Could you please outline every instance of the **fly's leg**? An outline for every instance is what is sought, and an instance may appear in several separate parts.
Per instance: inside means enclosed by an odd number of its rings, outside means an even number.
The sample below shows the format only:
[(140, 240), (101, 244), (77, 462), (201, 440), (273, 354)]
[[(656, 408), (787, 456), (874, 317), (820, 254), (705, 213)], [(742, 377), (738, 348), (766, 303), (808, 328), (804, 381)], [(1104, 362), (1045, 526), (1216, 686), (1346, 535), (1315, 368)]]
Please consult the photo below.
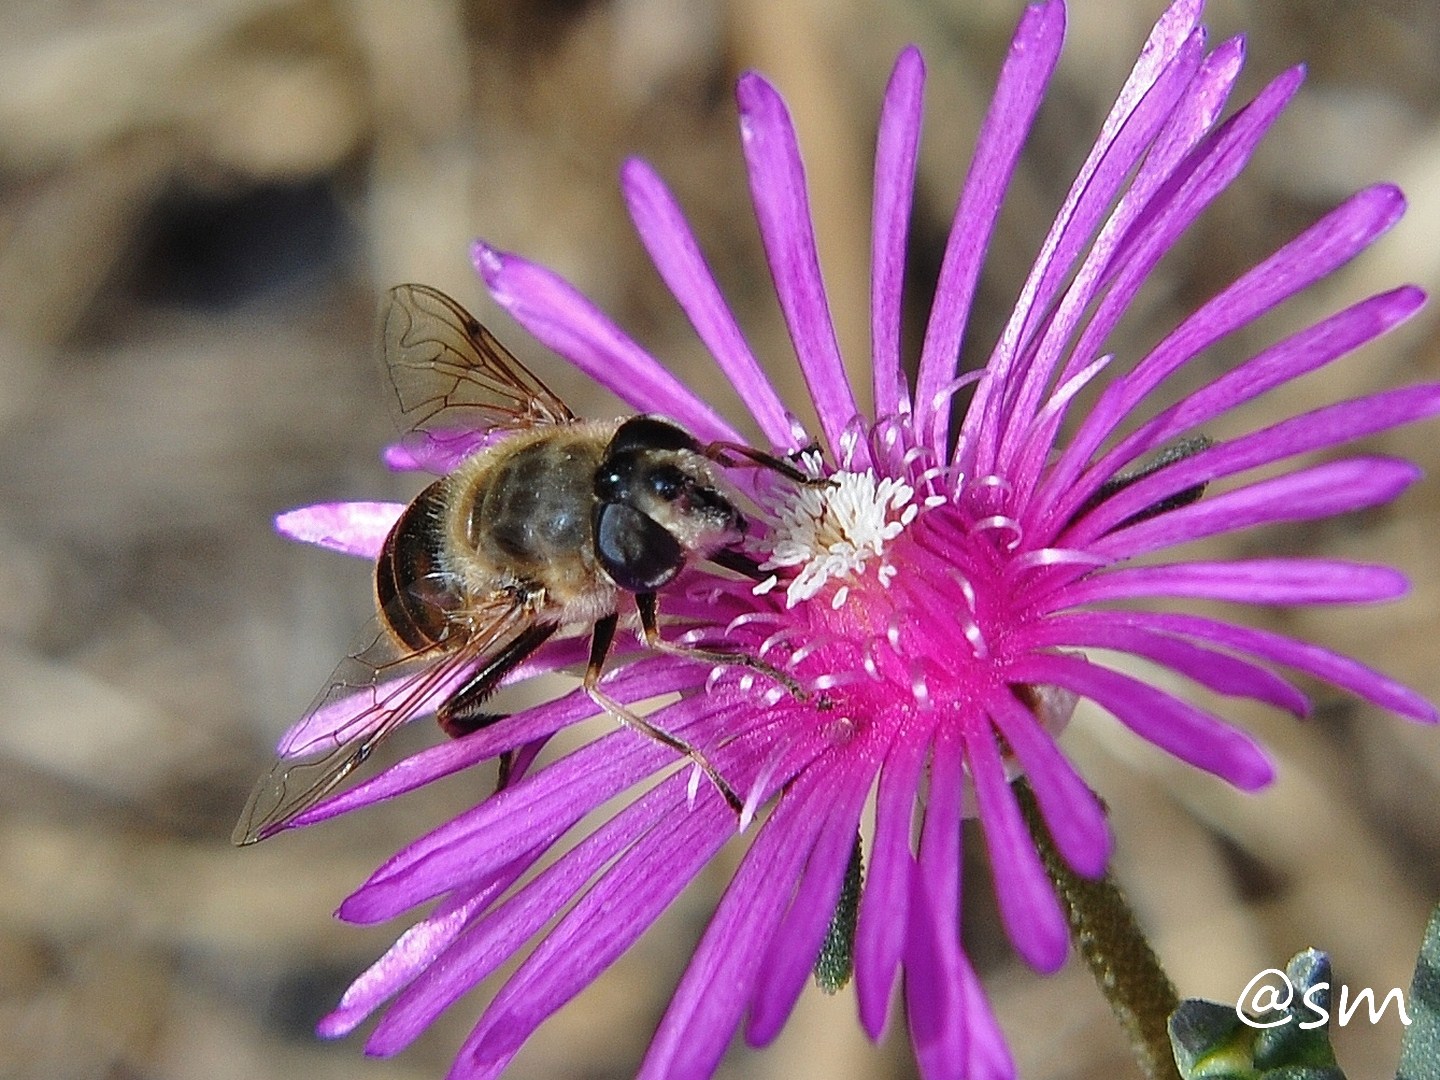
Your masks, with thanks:
[[(453, 739), (473, 733), (502, 719), (505, 715), (485, 711), (482, 706), (498, 687), (503, 678), (533, 653), (557, 631), (558, 623), (542, 623), (528, 627), (488, 659), (469, 681), (437, 710), (437, 720), (442, 730)], [(501, 790), (509, 785), (514, 758), (513, 750), (499, 754), (498, 765), (499, 769), (496, 790)]]
[(618, 623), (618, 614), (611, 614), (597, 621), (594, 627), (589, 660), (583, 682), (584, 689), (592, 700), (626, 726), (668, 747), (687, 758), (703, 771), (734, 811), (739, 814), (744, 806), (734, 791), (700, 750), (681, 739), (655, 726), (600, 689), (599, 683)]
[(822, 694), (818, 698), (803, 686), (791, 675), (750, 654), (677, 644), (665, 641), (661, 636), (658, 621), (658, 599), (656, 593), (638, 593), (635, 597), (640, 616), (642, 630), (646, 646), (658, 652), (717, 665), (742, 666), (765, 676), (779, 683), (798, 701), (806, 702), (814, 700), (816, 706), (823, 709), (830, 706), (829, 699)]
[(717, 441), (707, 444), (701, 451), (704, 456), (722, 465), (732, 466), (740, 462), (769, 469), (799, 485), (813, 487), (829, 487), (833, 482), (827, 478), (810, 476), (785, 459), (743, 444), (724, 441)]

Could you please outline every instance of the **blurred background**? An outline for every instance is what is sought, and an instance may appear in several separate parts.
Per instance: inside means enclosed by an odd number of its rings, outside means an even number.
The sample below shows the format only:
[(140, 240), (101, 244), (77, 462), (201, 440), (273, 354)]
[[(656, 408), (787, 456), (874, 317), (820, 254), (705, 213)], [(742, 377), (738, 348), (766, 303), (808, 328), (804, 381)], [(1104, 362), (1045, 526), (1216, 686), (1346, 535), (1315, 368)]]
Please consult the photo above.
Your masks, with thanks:
[[(228, 832), (277, 735), (303, 710), (369, 613), (367, 566), (279, 541), (271, 515), (310, 500), (410, 497), (422, 482), (384, 472), (377, 451), (392, 436), (371, 351), (375, 299), (391, 283), (427, 281), (463, 300), (586, 414), (618, 408), (564, 370), (485, 300), (465, 254), (475, 235), (558, 268), (678, 371), (731, 405), (632, 235), (614, 181), (626, 155), (645, 155), (677, 190), (757, 351), (799, 395), (747, 202), (731, 87), (739, 70), (762, 68), (791, 101), (805, 149), (833, 306), (850, 356), (864, 358), (870, 162), (878, 100), (896, 50), (911, 40), (924, 46), (931, 76), (912, 262), (917, 326), (978, 122), (1020, 6), (1016, 0), (471, 0), (123, 0), (62, 3), (8, 0), (0, 49), (0, 1035), (0, 1077), (30, 1080), (442, 1076), (489, 990), (466, 1002), (396, 1061), (362, 1061), (359, 1041), (320, 1043), (310, 1029), (401, 927), (344, 928), (329, 914), (383, 857), (488, 789), (485, 775), (242, 851)], [(1119, 872), (1183, 995), (1232, 1000), (1251, 976), (1311, 944), (1331, 951), (1338, 981), (1383, 992), (1408, 983), (1427, 908), (1440, 896), (1440, 737), (1322, 688), (1310, 722), (1223, 706), (1275, 751), (1281, 779), (1257, 798), (1165, 761), (1106, 719), (1083, 717), (1066, 741), (1115, 814)], [(1215, 39), (1249, 30), (1248, 93), (1286, 65), (1309, 62), (1308, 84), (1247, 172), (1167, 262), (1114, 346), (1134, 356), (1193, 306), (1362, 184), (1397, 179), (1412, 198), (1411, 214), (1378, 248), (1198, 366), (1212, 376), (1284, 330), (1405, 280), (1434, 288), (1440, 264), (1440, 12), (1428, 0), (1219, 0), (1207, 16)], [(1252, 619), (1355, 654), (1440, 699), (1440, 443), (1433, 425), (1377, 439), (1371, 449), (1418, 458), (1433, 477), (1391, 507), (1318, 527), (1230, 541), (1230, 552), (1273, 550), (1397, 563), (1415, 578), (1413, 596), (1386, 608), (1256, 613)], [(1066, 54), (996, 238), (972, 333), (974, 357), (988, 351), (1048, 223), (1162, 2), (1076, 3)], [(516, 1077), (604, 1078), (630, 1075), (739, 852), (729, 852), (613, 972), (544, 1027), (510, 1071)], [(1027, 1080), (1139, 1076), (1105, 1004), (1079, 964), (1047, 980), (1020, 967), (1002, 940), (978, 857), (968, 874), (967, 938)], [(759, 1054), (737, 1044), (720, 1071), (725, 1077), (904, 1077), (914, 1075), (900, 1022), (878, 1049), (860, 1035), (850, 991), (830, 1000), (810, 989), (777, 1045)], [(1395, 335), (1247, 413), (1247, 425), (1330, 400), (1440, 375), (1433, 307)], [(1352, 1078), (1391, 1075), (1401, 1029), (1392, 1011), (1377, 1028), (1357, 1019), (1337, 1039)]]

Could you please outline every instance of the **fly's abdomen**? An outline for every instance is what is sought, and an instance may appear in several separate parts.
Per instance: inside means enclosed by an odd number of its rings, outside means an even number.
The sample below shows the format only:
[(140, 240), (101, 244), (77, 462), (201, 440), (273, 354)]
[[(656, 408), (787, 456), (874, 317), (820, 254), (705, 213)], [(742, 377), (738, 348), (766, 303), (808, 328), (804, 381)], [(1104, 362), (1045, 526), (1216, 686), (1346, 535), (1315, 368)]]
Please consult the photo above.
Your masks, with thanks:
[(376, 567), (375, 585), (379, 617), (397, 640), (416, 652), (443, 642), (451, 626), (450, 614), (461, 602), (452, 577), (443, 572), (441, 521), (444, 509), (445, 479), (433, 483), (414, 500), (396, 522), (383, 545)]

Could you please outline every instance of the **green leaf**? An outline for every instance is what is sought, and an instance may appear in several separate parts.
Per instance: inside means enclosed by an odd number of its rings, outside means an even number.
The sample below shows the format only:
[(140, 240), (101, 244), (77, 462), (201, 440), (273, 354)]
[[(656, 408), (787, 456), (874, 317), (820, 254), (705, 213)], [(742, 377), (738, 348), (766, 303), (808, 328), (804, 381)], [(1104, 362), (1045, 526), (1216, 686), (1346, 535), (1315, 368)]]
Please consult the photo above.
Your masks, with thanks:
[(1290, 960), (1285, 973), (1286, 986), (1276, 995), (1284, 1006), (1242, 1019), (1234, 1006), (1192, 999), (1182, 1002), (1170, 1018), (1169, 1028), (1177, 1066), (1184, 1080), (1344, 1080), (1329, 1042), (1329, 989), (1331, 974), (1328, 956), (1309, 949)]

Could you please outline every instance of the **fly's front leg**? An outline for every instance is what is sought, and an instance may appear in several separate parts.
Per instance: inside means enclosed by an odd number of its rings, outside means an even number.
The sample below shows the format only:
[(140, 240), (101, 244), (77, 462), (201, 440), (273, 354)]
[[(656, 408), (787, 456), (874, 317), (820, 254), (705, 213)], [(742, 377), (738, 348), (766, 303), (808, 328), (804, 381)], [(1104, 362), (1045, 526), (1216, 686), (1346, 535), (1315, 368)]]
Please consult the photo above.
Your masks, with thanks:
[(597, 621), (593, 631), (590, 656), (583, 682), (584, 688), (591, 700), (626, 726), (657, 741), (689, 759), (702, 770), (736, 813), (742, 812), (743, 804), (734, 791), (702, 752), (687, 742), (655, 726), (600, 689), (599, 683), (618, 622), (618, 614), (611, 614)]
[[(750, 654), (676, 644), (666, 641), (661, 637), (658, 622), (658, 601), (656, 593), (639, 593), (635, 596), (646, 646), (655, 651), (717, 665), (742, 666), (772, 679), (784, 687), (798, 701), (810, 701), (816, 697), (791, 675)], [(829, 700), (822, 694), (814, 703), (821, 708), (829, 708)]]
[(799, 485), (811, 487), (832, 487), (833, 481), (823, 477), (812, 477), (785, 459), (743, 444), (725, 441), (716, 441), (708, 444), (701, 451), (704, 456), (724, 466), (731, 466), (742, 463), (769, 469)]

